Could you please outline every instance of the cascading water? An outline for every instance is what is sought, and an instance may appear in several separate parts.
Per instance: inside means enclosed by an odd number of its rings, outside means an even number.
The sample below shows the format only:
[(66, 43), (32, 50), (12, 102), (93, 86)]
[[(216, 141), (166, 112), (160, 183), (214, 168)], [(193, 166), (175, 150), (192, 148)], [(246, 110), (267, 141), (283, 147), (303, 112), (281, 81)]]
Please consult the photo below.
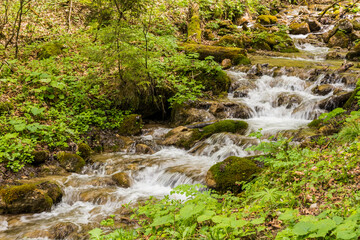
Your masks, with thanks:
[[(203, 183), (207, 170), (215, 163), (223, 160), (229, 156), (243, 156), (255, 154), (244, 150), (248, 147), (257, 143), (256, 139), (244, 136), (239, 136), (234, 134), (220, 133), (200, 142), (188, 151), (172, 147), (165, 147), (159, 146), (160, 150), (152, 155), (145, 155), (132, 153), (102, 154), (100, 163), (85, 167), (82, 174), (73, 174), (60, 181), (65, 193), (61, 203), (54, 207), (50, 212), (13, 216), (0, 216), (0, 239), (11, 239), (22, 238), (27, 231), (47, 229), (59, 222), (69, 222), (77, 224), (81, 228), (92, 222), (99, 222), (110, 214), (117, 213), (123, 204), (133, 202), (142, 201), (150, 196), (161, 197), (170, 193), (172, 188), (181, 184)], [(244, 104), (252, 110), (251, 118), (244, 120), (249, 123), (251, 132), (262, 128), (264, 132), (273, 134), (282, 130), (296, 129), (305, 126), (313, 119), (324, 111), (318, 107), (318, 103), (332, 95), (332, 91), (322, 97), (311, 92), (313, 88), (321, 83), (324, 76), (320, 75), (316, 81), (312, 82), (293, 76), (280, 75), (280, 76), (267, 75), (256, 77), (251, 77), (246, 73), (232, 70), (227, 73), (240, 84), (251, 86), (245, 94), (234, 97), (234, 93), (229, 93), (229, 99)], [(131, 187), (123, 188), (115, 185), (110, 177), (119, 172), (124, 172), (131, 176), (132, 182)], [(145, 141), (154, 142), (171, 129), (158, 128), (147, 132), (140, 138)], [(310, 51), (320, 58), (328, 49), (307, 44), (297, 46), (304, 51)], [(330, 83), (336, 88), (345, 88), (343, 83)]]

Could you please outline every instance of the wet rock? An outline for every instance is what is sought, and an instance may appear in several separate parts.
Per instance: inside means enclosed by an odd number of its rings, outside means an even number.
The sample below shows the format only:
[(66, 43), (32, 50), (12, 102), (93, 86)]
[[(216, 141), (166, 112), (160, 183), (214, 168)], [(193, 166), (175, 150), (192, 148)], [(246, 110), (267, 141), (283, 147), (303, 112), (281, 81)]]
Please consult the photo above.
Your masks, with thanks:
[(101, 189), (97, 188), (98, 189), (89, 189), (85, 191), (80, 194), (79, 199), (84, 202), (90, 202), (94, 204), (105, 204), (109, 199), (115, 201), (116, 201), (116, 198), (112, 199), (112, 195), (111, 195), (114, 191), (114, 189), (102, 188)]
[(260, 15), (259, 17), (258, 15), (257, 22), (258, 22), (263, 25), (265, 25), (276, 24), (278, 20), (276, 16), (268, 15)]
[(83, 166), (85, 166), (85, 160), (79, 156), (75, 154), (64, 152), (60, 152), (56, 155), (59, 161), (60, 165), (68, 171), (71, 172), (80, 172)]
[(82, 157), (85, 161), (89, 160), (90, 156), (92, 152), (92, 149), (85, 143), (80, 143), (78, 146), (77, 152), (78, 150), (80, 157)]
[(344, 105), (351, 96), (352, 94), (352, 92), (350, 92), (342, 91), (328, 98), (323, 100), (319, 103), (319, 107), (328, 111), (332, 111), (334, 109), (339, 107), (343, 107)]
[(319, 85), (314, 87), (312, 90), (313, 93), (321, 96), (324, 96), (328, 94), (335, 89), (334, 88), (332, 85), (328, 84), (323, 84), (325, 85)]
[(311, 32), (315, 32), (320, 31), (322, 27), (321, 23), (316, 20), (317, 19), (311, 18), (307, 20), (307, 22), (309, 26), (309, 28)]
[(131, 180), (130, 176), (127, 173), (123, 172), (119, 172), (121, 173), (117, 173), (113, 175), (112, 174), (112, 178), (117, 184), (117, 185), (123, 188), (129, 188), (131, 185)]
[(32, 231), (31, 231), (27, 233), (23, 236), (26, 239), (49, 239), (53, 238), (53, 235), (47, 230), (34, 230)]
[(238, 118), (243, 119), (247, 119), (251, 117), (252, 115), (252, 109), (249, 107), (244, 103), (226, 103), (224, 104), (225, 108), (229, 109), (228, 112), (228, 116), (226, 117)]
[(143, 154), (154, 154), (154, 150), (147, 145), (143, 144), (137, 144), (135, 148), (136, 148), (136, 153)]
[(247, 73), (250, 78), (255, 78), (255, 76), (262, 76), (263, 74), (263, 70), (261, 64), (255, 64), (257, 65), (253, 65), (249, 71)]
[(37, 213), (50, 210), (54, 203), (58, 203), (61, 199), (63, 194), (60, 188), (57, 184), (49, 182), (45, 182), (37, 184), (25, 184), (17, 186), (9, 186), (3, 187), (0, 191), (0, 213), (18, 214), (23, 213)]
[(183, 126), (182, 126), (175, 128), (169, 132), (165, 135), (165, 139), (159, 144), (166, 145), (177, 145), (177, 146), (181, 145), (182, 142), (186, 142), (188, 141), (192, 138), (194, 130), (193, 132), (193, 130)]
[(295, 22), (291, 23), (289, 27), (290, 27), (290, 33), (293, 34), (306, 34), (310, 33), (310, 31), (309, 24), (307, 22), (303, 22), (297, 23), (298, 22)]
[(302, 101), (303, 100), (302, 97), (294, 93), (288, 93), (284, 92), (284, 93), (279, 94), (276, 100), (273, 104), (274, 106), (278, 107), (282, 106), (286, 106), (287, 109), (289, 109), (296, 105), (299, 105)]
[(336, 47), (347, 48), (349, 45), (350, 41), (350, 37), (348, 35), (341, 31), (337, 31), (329, 40), (328, 45), (328, 47), (333, 48), (331, 47)]
[(207, 186), (222, 192), (229, 190), (236, 193), (241, 191), (241, 186), (238, 185), (237, 182), (247, 182), (252, 180), (254, 176), (260, 172), (260, 168), (256, 166), (254, 162), (248, 158), (230, 157), (222, 162), (220, 162), (211, 167), (207, 173), (205, 181)]
[(221, 63), (221, 65), (223, 69), (227, 69), (231, 68), (232, 64), (231, 60), (229, 59), (224, 59)]
[(43, 164), (48, 160), (50, 155), (49, 153), (50, 152), (45, 150), (41, 150), (39, 151), (34, 151), (33, 154), (34, 158), (32, 164), (33, 165), (37, 166)]
[(67, 239), (72, 240), (71, 235), (74, 233), (78, 233), (76, 232), (80, 229), (79, 228), (76, 224), (68, 222), (61, 222), (50, 228), (50, 232), (52, 235), (54, 239)]
[(67, 171), (63, 168), (59, 166), (53, 165), (43, 165), (40, 167), (40, 171), (39, 176), (59, 175), (63, 175), (67, 173)]
[(180, 107), (182, 108), (174, 108), (173, 110), (173, 114), (172, 118), (173, 118), (172, 122), (176, 125), (185, 125), (190, 124), (196, 122), (203, 122), (208, 121), (215, 120), (215, 115), (214, 117), (211, 113), (204, 109), (192, 108), (186, 108)]

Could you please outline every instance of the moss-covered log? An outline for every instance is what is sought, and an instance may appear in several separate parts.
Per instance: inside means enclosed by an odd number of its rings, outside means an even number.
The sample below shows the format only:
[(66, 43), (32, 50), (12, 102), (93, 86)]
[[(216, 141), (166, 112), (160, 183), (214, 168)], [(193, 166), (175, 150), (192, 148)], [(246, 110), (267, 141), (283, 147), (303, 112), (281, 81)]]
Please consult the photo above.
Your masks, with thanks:
[(183, 44), (182, 46), (186, 53), (198, 53), (200, 59), (205, 59), (206, 57), (213, 56), (215, 61), (220, 62), (221, 62), (225, 59), (229, 59), (232, 60), (232, 64), (234, 65), (243, 64), (251, 64), (250, 60), (249, 59), (246, 54), (245, 50), (240, 48), (230, 47), (213, 46), (198, 44)]

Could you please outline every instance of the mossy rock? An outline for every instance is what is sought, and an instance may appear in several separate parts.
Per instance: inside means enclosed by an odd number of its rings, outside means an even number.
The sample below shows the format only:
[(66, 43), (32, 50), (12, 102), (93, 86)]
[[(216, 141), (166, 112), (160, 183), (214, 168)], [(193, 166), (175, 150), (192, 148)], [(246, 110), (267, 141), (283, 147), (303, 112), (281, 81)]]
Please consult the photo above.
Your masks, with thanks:
[(295, 23), (290, 24), (290, 33), (293, 34), (306, 34), (310, 33), (310, 29), (308, 24), (307, 22), (303, 22), (299, 23), (293, 22)]
[(85, 160), (87, 161), (89, 158), (92, 152), (92, 150), (89, 146), (88, 144), (84, 143), (80, 143), (78, 146), (78, 150), (77, 150), (79, 153), (80, 157), (81, 157)]
[(14, 107), (12, 103), (8, 101), (3, 101), (5, 102), (0, 102), (0, 115), (8, 113), (12, 110), (14, 109)]
[(124, 172), (119, 172), (121, 173), (117, 173), (113, 175), (112, 174), (112, 179), (115, 181), (118, 186), (125, 188), (129, 188), (131, 185), (131, 180), (128, 174)]
[(332, 48), (335, 47), (348, 48), (350, 41), (350, 37), (345, 33), (341, 31), (337, 31), (329, 40), (328, 45), (328, 47)]
[(199, 15), (193, 15), (188, 26), (188, 40), (186, 40), (190, 43), (201, 43), (201, 23)]
[(0, 190), (0, 213), (18, 214), (23, 213), (37, 213), (45, 211), (49, 211), (54, 204), (60, 202), (63, 194), (60, 188), (57, 184), (49, 182), (43, 182), (36, 184), (26, 184), (15, 186), (6, 186)]
[(243, 43), (242, 43), (241, 39), (234, 37), (236, 36), (231, 35), (228, 35), (221, 37), (219, 41), (217, 41), (214, 45), (218, 46), (231, 47), (243, 47)]
[(33, 159), (32, 165), (38, 166), (39, 165), (43, 164), (49, 159), (49, 155), (50, 155), (49, 151), (43, 150), (39, 150), (41, 151), (34, 151), (32, 155), (33, 155), (34, 158)]
[(228, 157), (227, 159), (212, 166), (207, 173), (206, 180), (207, 186), (221, 192), (231, 191), (237, 193), (241, 191), (241, 186), (238, 185), (237, 182), (248, 182), (252, 180), (256, 174), (258, 174), (261, 170), (251, 159), (247, 158), (242, 158), (232, 156), (234, 157)]
[(184, 49), (186, 53), (198, 53), (200, 59), (204, 59), (209, 56), (213, 56), (215, 61), (221, 63), (224, 59), (228, 59), (232, 60), (234, 65), (234, 59), (236, 60), (239, 56), (240, 55), (247, 57), (246, 52), (244, 49), (240, 48), (230, 47), (212, 46), (197, 44), (183, 44), (182, 46)]
[(128, 136), (137, 135), (141, 133), (141, 130), (143, 126), (141, 115), (133, 114), (129, 115), (123, 120), (123, 121), (119, 129), (118, 128), (118, 133), (121, 135)]
[(259, 24), (267, 25), (272, 24), (276, 24), (278, 20), (276, 16), (268, 15), (261, 15), (257, 18), (257, 22), (261, 23)]
[(248, 125), (245, 121), (229, 120), (224, 120), (217, 122), (203, 128), (201, 133), (202, 137), (202, 138), (210, 136), (213, 134), (217, 133), (226, 132), (242, 134), (242, 135), (245, 134), (247, 129), (248, 129)]
[(358, 18), (354, 19), (353, 19), (351, 23), (352, 23), (354, 31), (355, 30), (360, 30), (360, 19)]
[(212, 30), (210, 29), (205, 29), (203, 35), (204, 35), (204, 39), (207, 40), (213, 41), (215, 38), (215, 36)]
[(60, 165), (68, 171), (71, 172), (75, 172), (79, 173), (81, 170), (84, 165), (85, 167), (85, 160), (81, 157), (78, 155), (66, 152), (60, 152), (56, 155), (59, 161)]
[(50, 42), (52, 43), (48, 43), (42, 46), (40, 50), (37, 55), (38, 59), (42, 60), (43, 59), (49, 58), (53, 56), (57, 56), (63, 53), (64, 46), (61, 43), (57, 42)]
[(307, 127), (314, 128), (319, 128), (321, 125), (323, 121), (319, 119), (315, 119), (307, 125), (309, 126)]
[(351, 60), (353, 61), (358, 60), (360, 59), (360, 42), (359, 42), (350, 50), (351, 51), (347, 53), (346, 58), (346, 59)]

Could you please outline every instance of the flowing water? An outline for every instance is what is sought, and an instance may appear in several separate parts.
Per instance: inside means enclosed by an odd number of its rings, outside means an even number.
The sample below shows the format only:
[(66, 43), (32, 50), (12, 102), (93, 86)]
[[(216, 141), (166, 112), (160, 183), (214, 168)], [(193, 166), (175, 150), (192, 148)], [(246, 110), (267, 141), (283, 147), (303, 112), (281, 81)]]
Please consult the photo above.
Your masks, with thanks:
[[(188, 151), (172, 147), (159, 146), (160, 150), (154, 154), (150, 155), (136, 154), (132, 152), (125, 152), (95, 156), (100, 162), (85, 167), (81, 174), (74, 174), (59, 180), (65, 193), (62, 202), (54, 207), (50, 212), (43, 213), (11, 216), (0, 216), (0, 239), (21, 239), (26, 232), (48, 228), (59, 222), (71, 222), (76, 224), (81, 228), (92, 222), (99, 222), (110, 214), (117, 213), (123, 204), (141, 201), (151, 196), (160, 197), (169, 194), (172, 188), (181, 184), (204, 183), (206, 172), (215, 163), (223, 160), (229, 156), (243, 156), (255, 154), (244, 149), (258, 142), (257, 140), (246, 136), (238, 136), (233, 134), (219, 133), (199, 143)], [(333, 95), (333, 91), (324, 96), (314, 95), (311, 90), (320, 83), (324, 76), (320, 75), (317, 80), (312, 82), (295, 76), (279, 75), (281, 76), (266, 75), (254, 78), (250, 78), (247, 73), (231, 70), (227, 73), (240, 84), (251, 84), (251, 88), (244, 96), (235, 98), (233, 93), (229, 93), (229, 99), (246, 104), (252, 111), (251, 118), (244, 120), (249, 123), (250, 132), (262, 128), (263, 132), (273, 134), (282, 130), (297, 129), (305, 126), (312, 120), (324, 111), (317, 106), (319, 102)], [(116, 187), (110, 177), (117, 172), (127, 172), (132, 180), (131, 187), (127, 188)], [(296, 45), (303, 51), (311, 51), (318, 59), (322, 59), (328, 48), (318, 47), (310, 44)], [(157, 128), (150, 134), (144, 134), (141, 139), (155, 142), (170, 130), (166, 128)], [(342, 83), (332, 82), (333, 87), (347, 89)]]

